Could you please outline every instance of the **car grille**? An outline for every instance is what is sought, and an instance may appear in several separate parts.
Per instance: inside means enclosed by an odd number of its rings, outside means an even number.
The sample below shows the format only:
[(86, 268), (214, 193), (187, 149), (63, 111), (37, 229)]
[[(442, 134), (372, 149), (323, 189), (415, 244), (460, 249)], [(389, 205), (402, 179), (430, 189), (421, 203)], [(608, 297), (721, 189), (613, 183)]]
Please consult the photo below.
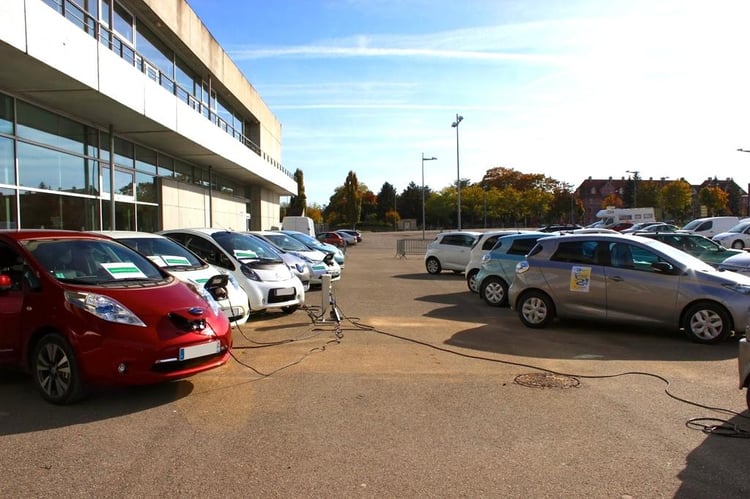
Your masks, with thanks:
[(151, 369), (152, 372), (165, 373), (174, 372), (188, 369), (206, 364), (218, 359), (225, 355), (226, 349), (224, 347), (219, 353), (182, 361), (177, 360), (165, 362), (161, 362), (152, 366)]

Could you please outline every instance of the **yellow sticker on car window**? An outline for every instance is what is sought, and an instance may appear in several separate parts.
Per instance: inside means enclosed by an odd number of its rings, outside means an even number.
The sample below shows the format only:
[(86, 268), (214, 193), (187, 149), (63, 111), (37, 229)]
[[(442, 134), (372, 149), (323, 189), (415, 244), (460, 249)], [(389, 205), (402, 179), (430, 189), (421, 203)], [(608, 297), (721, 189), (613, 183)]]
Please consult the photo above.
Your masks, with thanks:
[(589, 292), (590, 289), (591, 267), (573, 266), (571, 270), (570, 285), (570, 290), (574, 292)]

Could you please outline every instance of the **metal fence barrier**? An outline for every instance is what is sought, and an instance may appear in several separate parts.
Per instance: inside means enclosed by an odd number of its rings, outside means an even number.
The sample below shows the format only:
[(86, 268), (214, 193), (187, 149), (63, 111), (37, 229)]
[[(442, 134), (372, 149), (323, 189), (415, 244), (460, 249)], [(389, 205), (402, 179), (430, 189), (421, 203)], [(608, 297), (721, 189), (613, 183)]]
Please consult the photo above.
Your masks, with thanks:
[(425, 239), (397, 239), (396, 256), (400, 258), (404, 258), (408, 255), (425, 255), (427, 247), (431, 240)]

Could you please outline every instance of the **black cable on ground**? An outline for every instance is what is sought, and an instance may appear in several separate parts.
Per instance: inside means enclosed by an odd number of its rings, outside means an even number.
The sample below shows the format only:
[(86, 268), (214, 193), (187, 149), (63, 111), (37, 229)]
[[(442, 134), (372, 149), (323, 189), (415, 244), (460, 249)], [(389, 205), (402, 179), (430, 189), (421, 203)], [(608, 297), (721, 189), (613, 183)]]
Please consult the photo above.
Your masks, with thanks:
[[(535, 365), (493, 358), (456, 351), (429, 343), (380, 330), (372, 326), (354, 321), (345, 315), (343, 317), (359, 329), (369, 331), (430, 348), (435, 350), (460, 356), (466, 358), (491, 362), (527, 368), (560, 376), (588, 379), (602, 379), (636, 375), (650, 377), (660, 380), (665, 384), (664, 393), (671, 398), (682, 403), (725, 414), (750, 420), (750, 417), (728, 409), (710, 406), (691, 401), (675, 395), (669, 391), (670, 381), (661, 375), (642, 371), (631, 371), (607, 375), (588, 375), (559, 372)], [(697, 429), (709, 434), (739, 438), (750, 438), (750, 430), (741, 427), (736, 424), (726, 420), (713, 418), (691, 418), (685, 423), (688, 428)]]

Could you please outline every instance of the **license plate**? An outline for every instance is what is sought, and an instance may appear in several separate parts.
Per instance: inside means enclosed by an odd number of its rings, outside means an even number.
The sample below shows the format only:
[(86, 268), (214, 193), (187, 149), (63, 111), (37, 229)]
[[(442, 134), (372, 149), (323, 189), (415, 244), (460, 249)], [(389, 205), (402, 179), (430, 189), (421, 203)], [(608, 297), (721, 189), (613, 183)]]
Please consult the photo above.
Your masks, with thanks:
[(294, 296), (296, 291), (295, 288), (278, 288), (280, 289), (276, 289), (276, 296)]
[(204, 356), (216, 354), (220, 351), (220, 341), (213, 341), (213, 342), (181, 348), (179, 350), (179, 361), (187, 360)]

